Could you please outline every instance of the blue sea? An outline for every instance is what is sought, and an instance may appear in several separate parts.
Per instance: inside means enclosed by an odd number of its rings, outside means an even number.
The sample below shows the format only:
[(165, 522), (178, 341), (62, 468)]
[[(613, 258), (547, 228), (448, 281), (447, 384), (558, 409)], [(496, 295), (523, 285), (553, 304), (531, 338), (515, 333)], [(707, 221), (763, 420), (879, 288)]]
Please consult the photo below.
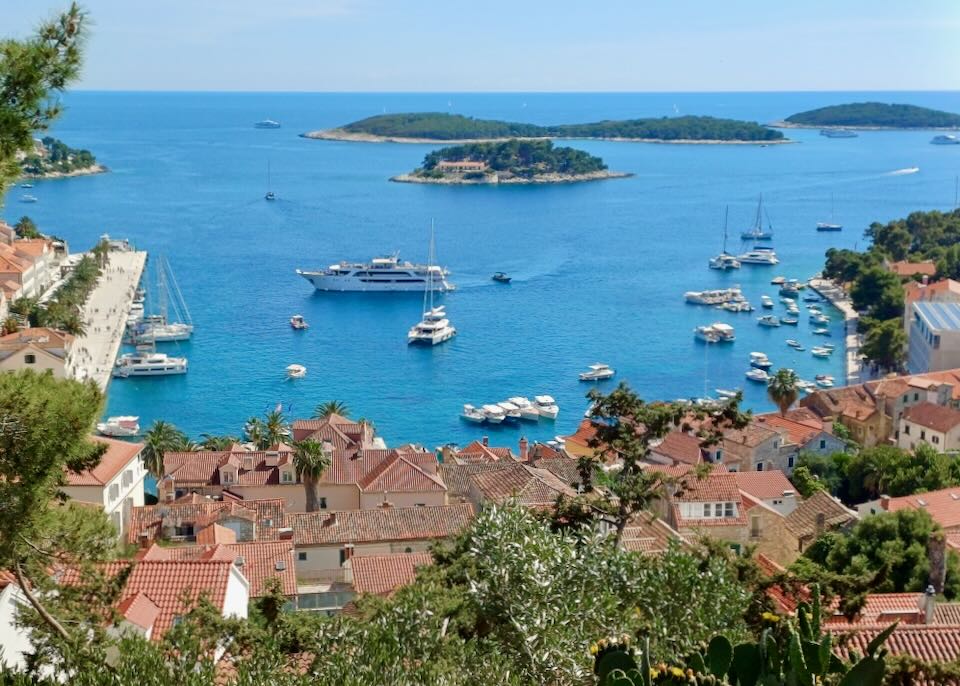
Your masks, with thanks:
[[(22, 205), (12, 190), (1, 213), (9, 222), (28, 212), (46, 232), (65, 237), (75, 251), (89, 248), (102, 233), (128, 238), (140, 248), (169, 259), (197, 328), (192, 342), (165, 346), (166, 351), (190, 357), (187, 376), (111, 382), (107, 414), (140, 414), (143, 426), (161, 417), (190, 433), (239, 433), (246, 418), (282, 404), (291, 416), (308, 416), (317, 403), (337, 398), (349, 406), (352, 416), (370, 418), (389, 443), (460, 444), (487, 434), (493, 443), (515, 445), (521, 434), (540, 441), (574, 430), (586, 406), (587, 385), (577, 375), (596, 360), (616, 368), (616, 381), (626, 381), (649, 400), (712, 395), (715, 388), (743, 387), (748, 408), (770, 410), (763, 386), (745, 380), (749, 351), (765, 351), (777, 367), (792, 367), (806, 379), (823, 372), (843, 379), (842, 353), (825, 362), (808, 351), (817, 342), (803, 311), (799, 328), (761, 329), (754, 314), (733, 314), (684, 304), (683, 292), (739, 284), (757, 307), (761, 293), (777, 297), (772, 276), (807, 278), (819, 270), (828, 247), (864, 247), (863, 228), (916, 211), (953, 207), (960, 147), (929, 145), (930, 132), (867, 132), (854, 139), (827, 139), (810, 129), (786, 132), (798, 144), (773, 146), (665, 145), (576, 141), (569, 144), (603, 157), (612, 170), (634, 173), (631, 178), (562, 186), (453, 188), (390, 183), (387, 177), (413, 169), (434, 146), (313, 141), (297, 137), (300, 132), (334, 126), (383, 112), (438, 111), (545, 124), (678, 114), (703, 114), (768, 122), (811, 107), (876, 99), (960, 111), (959, 93), (415, 94), (277, 94), (74, 92), (65, 97), (66, 113), (52, 131), (71, 146), (89, 148), (111, 173), (35, 184), (36, 205)], [(431, 220), (437, 227), (437, 254), (459, 288), (444, 299), (459, 336), (435, 350), (407, 347), (406, 332), (422, 313), (420, 295), (318, 294), (293, 271), (399, 251), (402, 258), (425, 260)], [(724, 210), (729, 205), (731, 249), (739, 249), (739, 232), (751, 225), (760, 192), (772, 223), (781, 264), (720, 274), (706, 268), (708, 258), (720, 251)], [(551, 393), (562, 407), (558, 422), (495, 427), (469, 425), (458, 418), (463, 405)], [(735, 344), (708, 347), (693, 340), (693, 328), (721, 320), (736, 326)], [(830, 218), (831, 195), (842, 234), (816, 233), (815, 224)], [(283, 369), (292, 362), (308, 366), (307, 378), (288, 382)], [(299, 312), (312, 324), (308, 332), (293, 332), (287, 320)], [(255, 130), (252, 122), (269, 117), (283, 122), (280, 130)], [(489, 280), (493, 271), (508, 271), (514, 281), (506, 287)], [(268, 161), (277, 202), (264, 202)], [(842, 344), (840, 317), (834, 312), (832, 342)], [(801, 339), (808, 352), (793, 352), (783, 341)], [(914, 175), (893, 172), (919, 166)]]

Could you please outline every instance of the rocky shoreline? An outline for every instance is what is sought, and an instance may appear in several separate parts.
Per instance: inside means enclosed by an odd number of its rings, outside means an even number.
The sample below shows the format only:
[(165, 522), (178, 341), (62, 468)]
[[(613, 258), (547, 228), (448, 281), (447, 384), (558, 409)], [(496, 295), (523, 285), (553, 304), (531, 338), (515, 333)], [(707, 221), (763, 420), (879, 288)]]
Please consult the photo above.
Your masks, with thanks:
[(99, 164), (95, 164), (88, 167), (85, 167), (68, 172), (52, 171), (41, 174), (24, 174), (21, 179), (40, 180), (66, 178), (99, 174), (108, 172), (109, 170), (106, 166)]
[(401, 183), (448, 185), (530, 185), (573, 183), (631, 177), (635, 174), (623, 172), (599, 171), (585, 174), (571, 175), (552, 173), (538, 175), (532, 178), (516, 176), (501, 178), (496, 175), (491, 175), (481, 179), (468, 179), (457, 176), (446, 176), (439, 178), (426, 177), (413, 174), (404, 174), (391, 177), (390, 181)]
[[(312, 131), (300, 134), (300, 137), (317, 140), (370, 143), (394, 143), (450, 145), (503, 142), (512, 138), (447, 139), (410, 138), (347, 132), (342, 129), (329, 129)], [(589, 140), (615, 142), (691, 145), (770, 145), (793, 143), (797, 142), (788, 139), (747, 141), (743, 140), (700, 139), (649, 139), (610, 137), (605, 138), (597, 137), (513, 137), (518, 140)]]

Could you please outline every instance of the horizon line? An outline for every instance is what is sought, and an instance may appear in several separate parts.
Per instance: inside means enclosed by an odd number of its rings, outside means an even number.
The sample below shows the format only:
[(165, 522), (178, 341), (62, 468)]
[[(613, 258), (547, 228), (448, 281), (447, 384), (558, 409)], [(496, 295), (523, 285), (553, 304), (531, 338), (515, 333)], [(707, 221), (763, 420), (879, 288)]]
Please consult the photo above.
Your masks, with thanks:
[(869, 89), (829, 89), (825, 90), (811, 89), (779, 90), (585, 90), (385, 90), (254, 90), (232, 89), (138, 89), (116, 88), (70, 88), (65, 93), (133, 93), (182, 94), (186, 93), (205, 94), (305, 94), (328, 95), (568, 95), (594, 94), (599, 95), (655, 95), (714, 94), (786, 94), (809, 93), (839, 94), (848, 93), (918, 94), (933, 93), (960, 93), (960, 89), (879, 90)]

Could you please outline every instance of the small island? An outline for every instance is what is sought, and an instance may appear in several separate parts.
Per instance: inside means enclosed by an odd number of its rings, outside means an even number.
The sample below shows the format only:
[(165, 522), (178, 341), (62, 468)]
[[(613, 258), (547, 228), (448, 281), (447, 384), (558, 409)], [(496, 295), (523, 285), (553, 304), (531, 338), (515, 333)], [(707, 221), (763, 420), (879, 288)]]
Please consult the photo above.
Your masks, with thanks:
[(931, 129), (952, 130), (960, 128), (960, 114), (951, 113), (907, 104), (890, 104), (875, 102), (864, 102), (830, 106), (794, 114), (782, 121), (773, 125), (785, 128), (832, 128), (887, 129)]
[(103, 173), (107, 171), (106, 167), (97, 163), (96, 158), (89, 150), (71, 148), (58, 139), (48, 136), (35, 142), (34, 151), (26, 155), (19, 161), (25, 179), (38, 179), (59, 178)]
[(541, 125), (474, 118), (456, 114), (442, 113), (403, 113), (378, 115), (332, 129), (309, 132), (301, 135), (307, 138), (358, 142), (449, 143), (471, 143), (500, 141), (519, 138), (530, 139), (584, 139), (660, 143), (717, 143), (764, 144), (789, 142), (781, 132), (753, 122), (697, 116), (670, 117), (604, 121), (581, 124)]
[(609, 171), (602, 159), (582, 151), (567, 147), (555, 147), (550, 140), (511, 139), (503, 142), (481, 142), (444, 148), (427, 154), (421, 167), (408, 174), (392, 177), (391, 181), (411, 183), (444, 184), (452, 185), (565, 183), (627, 177), (631, 174)]

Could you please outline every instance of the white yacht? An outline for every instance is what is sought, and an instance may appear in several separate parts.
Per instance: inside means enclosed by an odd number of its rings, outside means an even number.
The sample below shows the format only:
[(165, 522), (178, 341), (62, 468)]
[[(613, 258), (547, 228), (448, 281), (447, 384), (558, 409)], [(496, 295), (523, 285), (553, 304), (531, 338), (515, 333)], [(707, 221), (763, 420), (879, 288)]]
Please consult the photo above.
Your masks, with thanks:
[(765, 370), (754, 368), (745, 373), (746, 378), (752, 381), (761, 383), (765, 383), (769, 380), (770, 376)]
[(713, 327), (709, 325), (703, 325), (697, 327), (694, 331), (694, 335), (696, 339), (704, 342), (710, 344), (718, 343), (720, 339), (718, 333), (714, 331)]
[(481, 407), (485, 417), (485, 420), (493, 424), (500, 424), (506, 419), (506, 413), (502, 408), (494, 404), (488, 404)]
[(956, 145), (960, 144), (960, 139), (956, 135), (938, 135), (931, 139), (930, 143), (936, 145)]
[(718, 336), (721, 342), (733, 342), (735, 339), (735, 331), (734, 327), (728, 324), (720, 322), (716, 322), (710, 326)]
[(754, 224), (752, 228), (741, 233), (742, 240), (769, 240), (773, 238), (772, 226), (769, 226), (769, 217), (768, 220), (768, 229), (764, 230), (763, 226), (764, 212), (762, 204), (762, 193), (759, 198), (756, 216)]
[(831, 351), (824, 349), (820, 347), (815, 347), (811, 349), (811, 353), (814, 357), (823, 358), (829, 358), (831, 354)]
[(280, 122), (270, 119), (266, 119), (254, 123), (254, 128), (263, 129), (276, 129), (281, 128)]
[(134, 334), (136, 342), (141, 343), (154, 343), (184, 341), (189, 340), (193, 331), (193, 325), (184, 323), (172, 323), (168, 324), (156, 324), (144, 326)]
[(772, 309), (774, 306), (773, 300), (767, 295), (761, 295), (761, 306), (766, 309)]
[(525, 397), (509, 397), (508, 401), (518, 407), (520, 412), (520, 418), (529, 421), (535, 421), (539, 420), (540, 414), (531, 401)]
[(103, 422), (98, 423), (96, 426), (97, 431), (102, 435), (112, 437), (129, 437), (136, 436), (140, 433), (139, 416), (115, 416), (109, 417)]
[(553, 397), (548, 395), (539, 395), (534, 398), (535, 405), (541, 417), (552, 420), (556, 419), (559, 413), (559, 409)]
[(725, 212), (722, 253), (709, 259), (708, 265), (711, 269), (715, 269), (723, 271), (734, 269), (739, 269), (741, 265), (740, 261), (734, 256), (727, 252), (727, 222), (729, 211), (729, 207), (727, 207)]
[(727, 399), (734, 398), (740, 391), (740, 389), (726, 389), (717, 388), (715, 391), (717, 395), (721, 398)]
[(684, 293), (684, 297), (687, 303), (701, 305), (720, 305), (729, 302), (741, 302), (745, 300), (741, 290), (738, 286), (725, 289), (721, 289), (701, 291), (688, 291)]
[(758, 318), (758, 325), (766, 327), (779, 327), (781, 323), (778, 317), (774, 315), (765, 315)]
[(579, 381), (597, 381), (609, 379), (615, 375), (615, 371), (607, 365), (602, 363), (595, 363), (588, 367), (589, 371), (584, 372), (579, 375)]
[(456, 330), (447, 319), (444, 306), (435, 306), (424, 312), (422, 320), (411, 328), (408, 333), (408, 344), (425, 344), (433, 346), (443, 343), (456, 335)]
[(506, 420), (511, 421), (518, 421), (521, 417), (520, 408), (511, 402), (507, 401), (503, 401), (495, 404), (504, 411)]
[(122, 378), (133, 376), (156, 376), (185, 374), (187, 370), (187, 359), (183, 357), (171, 357), (163, 353), (151, 352), (143, 353), (138, 352), (122, 354), (117, 360), (113, 375)]
[(473, 423), (482, 423), (487, 420), (484, 411), (470, 404), (465, 404), (460, 418)]
[(298, 378), (302, 378), (306, 376), (307, 370), (305, 366), (298, 364), (291, 364), (286, 367), (286, 373), (289, 378), (294, 379)]
[(434, 292), (445, 292), (454, 290), (454, 286), (446, 280), (449, 273), (445, 268), (434, 265), (416, 264), (400, 260), (397, 254), (391, 256), (374, 258), (370, 263), (356, 263), (342, 262), (332, 265), (326, 270), (315, 271), (295, 270), (298, 274), (308, 281), (319, 291), (352, 292), (401, 292), (420, 291), (429, 286)]
[(753, 249), (740, 255), (739, 258), (742, 264), (775, 265), (780, 262), (772, 248), (760, 247), (754, 247)]

